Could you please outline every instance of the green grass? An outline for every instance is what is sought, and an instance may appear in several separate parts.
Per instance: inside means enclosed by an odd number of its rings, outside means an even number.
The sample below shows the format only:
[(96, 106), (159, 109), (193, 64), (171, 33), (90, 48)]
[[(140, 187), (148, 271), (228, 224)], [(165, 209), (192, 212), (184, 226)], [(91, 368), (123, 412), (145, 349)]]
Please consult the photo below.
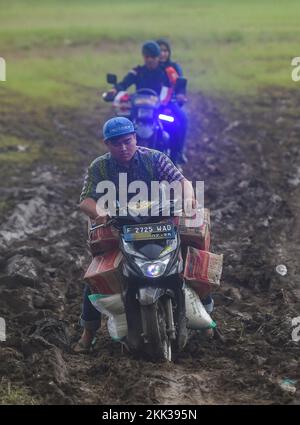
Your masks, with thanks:
[(14, 162), (26, 164), (30, 164), (34, 161), (38, 159), (40, 154), (40, 148), (37, 143), (11, 136), (0, 135), (0, 163), (6, 164), (13, 164)]
[(29, 392), (25, 388), (21, 388), (11, 387), (10, 383), (7, 386), (2, 384), (0, 388), (0, 405), (35, 405), (40, 404), (34, 398), (30, 396)]
[(2, 0), (0, 4), (1, 15), (0, 36), (0, 52), (7, 62), (7, 82), (0, 84), (11, 90), (34, 99), (40, 99), (48, 104), (77, 105), (89, 99), (93, 103), (98, 102), (97, 91), (105, 88), (105, 74), (113, 70), (121, 77), (131, 66), (141, 62), (140, 45), (144, 39), (165, 36), (172, 41), (174, 56), (183, 65), (191, 90), (217, 95), (254, 94), (265, 86), (297, 87), (291, 79), (291, 58), (300, 55), (299, 47), (300, 29), (299, 21), (300, 5), (299, 0), (254, 0), (250, 1), (232, 0), (167, 0), (163, 1), (151, 0), (116, 0), (112, 1), (90, 0), (81, 1), (35, 0), (12, 0), (8, 2)]
[[(11, 178), (17, 175), (21, 175), (27, 170), (31, 170), (34, 163), (42, 158), (42, 152), (40, 144), (38, 142), (24, 139), (6, 134), (0, 134), (0, 176), (1, 186), (9, 187), (11, 184)], [(11, 203), (6, 198), (3, 202), (0, 198), (0, 221), (11, 206)], [(25, 178), (23, 178), (21, 183), (25, 184)]]

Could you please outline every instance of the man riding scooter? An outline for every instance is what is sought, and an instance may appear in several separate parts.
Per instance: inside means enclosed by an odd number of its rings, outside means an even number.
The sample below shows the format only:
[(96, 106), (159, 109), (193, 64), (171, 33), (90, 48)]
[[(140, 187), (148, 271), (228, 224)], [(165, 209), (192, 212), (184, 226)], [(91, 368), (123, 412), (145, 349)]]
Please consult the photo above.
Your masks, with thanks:
[(107, 96), (114, 96), (120, 91), (124, 91), (133, 84), (137, 90), (144, 89), (152, 89), (160, 98), (161, 105), (165, 108), (168, 108), (174, 116), (175, 120), (171, 125), (164, 122), (163, 126), (170, 135), (172, 140), (172, 145), (170, 157), (175, 164), (182, 164), (186, 161), (183, 153), (183, 149), (186, 131), (186, 117), (184, 113), (178, 105), (185, 97), (182, 93), (178, 93), (178, 95), (174, 96), (174, 85), (170, 80), (166, 72), (161, 65), (160, 59), (161, 51), (160, 46), (154, 41), (149, 40), (142, 45), (142, 53), (144, 60), (144, 65), (133, 68), (124, 78), (121, 82), (117, 83), (115, 87), (107, 92)]
[[(89, 167), (86, 176), (80, 199), (80, 209), (92, 220), (97, 224), (101, 224), (106, 223), (108, 217), (104, 214), (100, 214), (96, 203), (101, 196), (97, 191), (97, 185), (102, 181), (110, 181), (115, 184), (118, 196), (119, 192), (118, 182), (120, 173), (126, 173), (128, 185), (133, 181), (140, 180), (146, 183), (147, 187), (151, 190), (151, 182), (156, 181), (166, 181), (170, 183), (177, 181), (181, 184), (184, 189), (185, 202), (188, 209), (195, 208), (196, 204), (193, 188), (191, 184), (181, 173), (164, 153), (143, 147), (137, 146), (135, 130), (131, 121), (123, 117), (115, 117), (106, 122), (103, 129), (104, 142), (109, 152), (95, 159)], [(100, 326), (101, 320), (101, 315), (91, 304), (88, 297), (90, 295), (89, 286), (85, 287), (83, 309), (81, 319), (81, 323), (84, 329), (81, 339), (74, 348), (74, 352), (84, 353), (89, 351), (95, 333)]]
[(137, 66), (130, 70), (123, 80), (116, 85), (116, 87), (108, 91), (108, 94), (113, 95), (120, 91), (124, 91), (132, 85), (135, 85), (136, 90), (143, 89), (151, 89), (156, 92), (158, 96), (160, 96), (161, 103), (166, 105), (170, 99), (171, 93), (171, 89), (169, 80), (164, 70), (161, 68), (159, 63), (160, 49), (159, 45), (154, 41), (146, 41), (142, 47), (142, 53), (144, 60), (144, 65)]

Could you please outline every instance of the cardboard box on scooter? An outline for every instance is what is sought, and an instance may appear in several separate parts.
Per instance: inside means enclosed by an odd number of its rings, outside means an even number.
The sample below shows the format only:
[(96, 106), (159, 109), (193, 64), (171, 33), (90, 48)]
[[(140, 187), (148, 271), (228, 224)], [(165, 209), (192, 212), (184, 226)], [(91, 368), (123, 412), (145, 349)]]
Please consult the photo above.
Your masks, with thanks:
[(103, 255), (94, 257), (83, 278), (88, 281), (91, 287), (93, 293), (97, 293), (105, 295), (120, 293), (122, 289), (123, 276), (121, 270), (123, 255), (120, 250), (114, 250), (116, 251), (108, 252)]
[(223, 256), (200, 250), (194, 248), (189, 246), (188, 248), (184, 271), (184, 277), (186, 281), (198, 294), (200, 298), (204, 298), (212, 291), (213, 287), (219, 286), (222, 272), (223, 260)]
[(203, 214), (203, 223), (199, 226), (192, 227), (188, 226), (189, 222), (192, 218), (184, 216), (179, 217), (178, 224), (182, 247), (192, 246), (205, 251), (209, 251), (210, 245), (210, 210), (205, 208)]
[[(178, 227), (183, 248), (187, 248), (188, 245), (205, 251), (209, 251), (210, 245), (210, 210), (205, 208), (204, 210), (203, 223), (199, 226), (191, 227), (188, 225), (191, 218), (186, 216), (174, 217), (172, 220)], [(102, 227), (89, 231), (89, 238), (88, 242), (92, 255), (101, 255), (107, 252), (117, 250), (119, 247), (119, 231), (111, 225), (107, 227)], [(93, 223), (89, 221), (89, 229)], [(162, 221), (168, 221), (168, 219), (164, 219)]]
[[(119, 247), (119, 231), (111, 225), (106, 227), (102, 227), (94, 229), (89, 232), (89, 238), (88, 242), (92, 255), (101, 255), (107, 252), (117, 250)], [(91, 222), (88, 224), (91, 225)]]

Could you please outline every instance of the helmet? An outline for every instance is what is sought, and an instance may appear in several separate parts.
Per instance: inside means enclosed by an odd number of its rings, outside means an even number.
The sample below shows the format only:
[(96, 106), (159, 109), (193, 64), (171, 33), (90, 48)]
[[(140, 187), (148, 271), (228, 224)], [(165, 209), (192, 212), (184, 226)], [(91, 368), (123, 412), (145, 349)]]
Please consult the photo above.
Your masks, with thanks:
[(103, 133), (104, 141), (106, 141), (113, 138), (132, 133), (135, 133), (135, 131), (133, 123), (128, 119), (124, 117), (115, 117), (105, 122), (103, 129)]
[(155, 41), (151, 40), (149, 40), (144, 43), (142, 47), (142, 54), (145, 55), (153, 57), (158, 57), (160, 54), (160, 47)]

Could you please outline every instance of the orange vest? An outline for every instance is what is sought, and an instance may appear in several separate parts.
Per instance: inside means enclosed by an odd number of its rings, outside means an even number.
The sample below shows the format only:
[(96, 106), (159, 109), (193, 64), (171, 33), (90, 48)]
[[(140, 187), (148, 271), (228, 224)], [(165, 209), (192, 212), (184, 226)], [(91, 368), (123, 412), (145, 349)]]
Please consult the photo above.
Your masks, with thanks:
[(177, 80), (179, 76), (177, 72), (174, 67), (170, 66), (165, 68), (165, 71), (172, 86), (173, 87), (174, 87)]

